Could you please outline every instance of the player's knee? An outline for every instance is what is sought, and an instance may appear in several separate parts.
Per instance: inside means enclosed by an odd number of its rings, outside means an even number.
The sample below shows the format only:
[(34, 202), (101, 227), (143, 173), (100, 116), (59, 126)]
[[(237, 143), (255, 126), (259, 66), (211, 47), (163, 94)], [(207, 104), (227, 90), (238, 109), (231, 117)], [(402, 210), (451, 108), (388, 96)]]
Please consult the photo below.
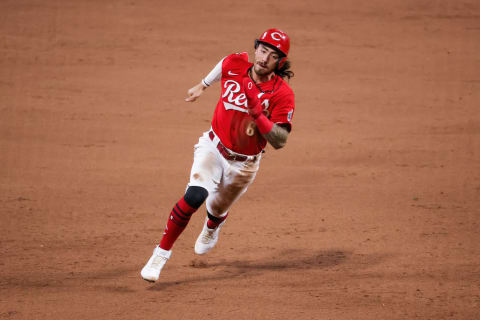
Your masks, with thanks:
[(205, 188), (197, 186), (189, 186), (184, 197), (185, 202), (193, 208), (199, 208), (203, 203), (206, 199), (208, 195), (208, 191)]

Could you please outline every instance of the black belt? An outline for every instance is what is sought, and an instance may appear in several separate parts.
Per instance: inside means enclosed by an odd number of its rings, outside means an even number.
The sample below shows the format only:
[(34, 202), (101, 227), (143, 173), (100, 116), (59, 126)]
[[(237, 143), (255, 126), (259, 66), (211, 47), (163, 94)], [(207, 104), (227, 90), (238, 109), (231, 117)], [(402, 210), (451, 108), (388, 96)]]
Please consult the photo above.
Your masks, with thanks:
[[(233, 153), (229, 150), (219, 141), (217, 145), (217, 148), (220, 153), (226, 160), (235, 161), (239, 161), (241, 162), (249, 160), (255, 161), (257, 158), (257, 156), (249, 156)], [(213, 131), (209, 131), (209, 137), (213, 142), (215, 137), (215, 133)]]

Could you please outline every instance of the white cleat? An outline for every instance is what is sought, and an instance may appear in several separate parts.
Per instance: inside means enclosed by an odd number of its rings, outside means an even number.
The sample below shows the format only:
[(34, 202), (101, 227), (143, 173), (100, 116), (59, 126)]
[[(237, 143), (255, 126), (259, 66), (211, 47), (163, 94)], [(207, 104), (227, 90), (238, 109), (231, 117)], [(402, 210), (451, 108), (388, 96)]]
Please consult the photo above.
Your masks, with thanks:
[(195, 244), (195, 253), (200, 255), (204, 254), (208, 252), (215, 247), (219, 236), (219, 232), (225, 221), (222, 222), (217, 228), (213, 229), (208, 228), (207, 225), (208, 217), (207, 217), (204, 224), (202, 231), (198, 237)]
[(168, 259), (170, 258), (171, 254), (171, 250), (168, 251), (160, 248), (158, 245), (154, 250), (152, 255), (146, 264), (141, 271), (141, 275), (143, 279), (147, 281), (154, 282), (158, 280), (160, 273)]

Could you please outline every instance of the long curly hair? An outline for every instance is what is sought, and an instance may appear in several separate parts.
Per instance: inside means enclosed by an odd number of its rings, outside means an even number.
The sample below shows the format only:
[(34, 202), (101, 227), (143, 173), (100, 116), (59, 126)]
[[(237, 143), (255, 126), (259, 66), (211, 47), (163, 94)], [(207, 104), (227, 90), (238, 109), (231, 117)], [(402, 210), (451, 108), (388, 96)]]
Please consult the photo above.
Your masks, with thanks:
[(281, 68), (277, 68), (275, 71), (275, 73), (283, 79), (287, 76), (288, 80), (294, 76), (294, 72), (290, 70), (291, 64), (289, 60), (287, 60), (282, 66)]

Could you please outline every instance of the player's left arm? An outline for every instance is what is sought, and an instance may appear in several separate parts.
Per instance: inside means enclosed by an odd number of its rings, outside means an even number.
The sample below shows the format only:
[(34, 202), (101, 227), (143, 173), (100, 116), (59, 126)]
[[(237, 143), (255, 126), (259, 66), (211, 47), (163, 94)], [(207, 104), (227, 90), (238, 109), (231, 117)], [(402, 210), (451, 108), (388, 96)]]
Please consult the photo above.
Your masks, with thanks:
[(273, 109), (269, 118), (273, 125), (270, 131), (262, 134), (265, 139), (276, 149), (282, 148), (286, 145), (288, 136), (291, 131), (292, 127), (292, 122), (295, 105), (293, 92), (286, 91), (286, 95), (284, 92), (281, 97), (277, 97), (274, 99), (270, 99)]
[(264, 134), (263, 135), (263, 136), (275, 149), (279, 149), (284, 147), (286, 144), (289, 133), (284, 124), (273, 124), (272, 129), (268, 132)]
[(285, 146), (287, 141), (288, 136), (291, 129), (291, 122), (294, 110), (294, 106), (293, 95), (286, 97), (282, 97), (283, 102), (275, 107), (270, 119), (263, 113), (263, 108), (258, 98), (258, 91), (252, 80), (247, 77), (243, 79), (243, 86), (247, 102), (247, 110), (249, 114), (254, 120), (258, 130), (263, 137), (276, 149), (279, 149)]

